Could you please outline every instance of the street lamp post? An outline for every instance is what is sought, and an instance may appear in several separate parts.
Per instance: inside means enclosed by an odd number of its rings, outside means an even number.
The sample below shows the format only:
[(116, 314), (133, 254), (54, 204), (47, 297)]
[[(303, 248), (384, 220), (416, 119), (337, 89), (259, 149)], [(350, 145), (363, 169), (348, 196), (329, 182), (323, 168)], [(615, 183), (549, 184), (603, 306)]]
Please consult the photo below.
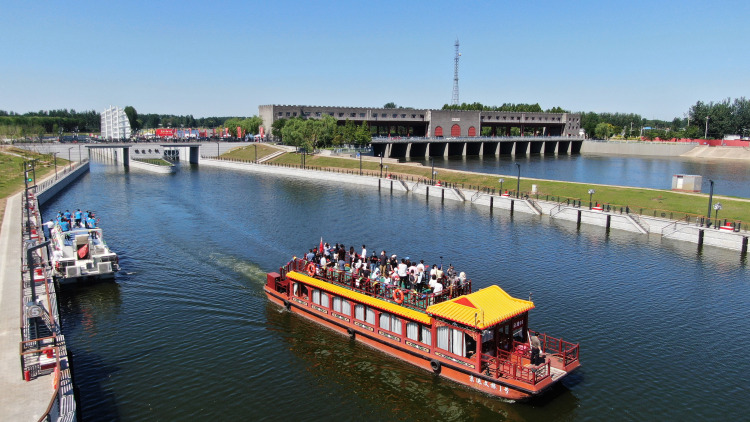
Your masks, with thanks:
[(503, 192), (503, 188), (504, 178), (501, 178), (498, 180), (500, 184), (500, 194), (504, 193)]
[(70, 152), (73, 147), (69, 147), (68, 150), (69, 162), (69, 166), (72, 166), (71, 153), (72, 152)]
[(56, 181), (58, 177), (57, 163), (56, 160), (57, 154), (60, 152), (53, 152), (54, 159), (55, 173), (55, 177)]
[(254, 145), (255, 156), (255, 160), (254, 160), (257, 165), (257, 144)]
[(589, 207), (590, 210), (592, 207), (592, 197), (595, 192), (595, 190), (593, 189), (589, 189), (588, 192), (590, 196)]
[(707, 216), (709, 221), (708, 223), (710, 226), (710, 218), (712, 207), (712, 199), (713, 193), (714, 181), (710, 179), (709, 178), (710, 188), (709, 199)]
[(521, 164), (517, 163), (516, 164), (518, 171), (517, 186), (516, 197), (519, 198), (520, 196), (520, 165)]
[(359, 174), (361, 177), (362, 173), (362, 152), (361, 152), (357, 155), (359, 155)]
[(434, 184), (434, 173), (435, 175), (434, 166), (434, 157), (431, 157), (431, 176), (432, 174), (431, 184)]
[(714, 206), (715, 214), (715, 220), (717, 220), (715, 224), (717, 225), (721, 224), (718, 221), (718, 211), (722, 209), (722, 207), (721, 203), (717, 202)]
[(436, 179), (436, 175), (437, 177), (438, 173), (437, 171), (433, 171), (432, 173), (433, 185)]
[(380, 178), (382, 178), (383, 164), (383, 154), (381, 151), (380, 160)]
[(387, 176), (388, 172), (388, 167), (386, 164), (384, 167), (384, 168)]
[[(707, 133), (709, 117), (707, 114), (706, 119), (705, 130), (704, 135), (704, 139), (707, 139)], [(709, 216), (710, 218), (710, 215)]]

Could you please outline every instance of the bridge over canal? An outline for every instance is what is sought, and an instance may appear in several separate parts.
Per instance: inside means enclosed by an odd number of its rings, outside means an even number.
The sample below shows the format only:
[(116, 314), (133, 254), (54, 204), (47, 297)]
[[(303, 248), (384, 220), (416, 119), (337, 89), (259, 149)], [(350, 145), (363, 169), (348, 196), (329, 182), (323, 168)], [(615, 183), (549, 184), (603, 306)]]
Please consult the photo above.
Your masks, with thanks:
[(579, 154), (584, 139), (580, 137), (558, 136), (518, 136), (516, 137), (476, 137), (454, 138), (373, 138), (372, 145), (374, 155), (386, 158), (439, 157), (457, 156), (508, 155), (545, 154)]

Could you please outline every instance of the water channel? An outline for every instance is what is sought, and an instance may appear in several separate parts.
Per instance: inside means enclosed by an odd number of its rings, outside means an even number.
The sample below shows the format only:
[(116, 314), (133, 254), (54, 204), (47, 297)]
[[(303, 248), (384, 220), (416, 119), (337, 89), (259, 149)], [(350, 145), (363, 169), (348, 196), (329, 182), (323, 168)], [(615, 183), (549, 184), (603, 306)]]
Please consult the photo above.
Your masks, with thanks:
[[(521, 164), (521, 177), (589, 183), (643, 187), (658, 189), (671, 189), (672, 177), (677, 174), (703, 175), (703, 192), (709, 193), (709, 179), (715, 180), (715, 194), (750, 198), (750, 163), (744, 160), (727, 160), (672, 157), (657, 157), (583, 154), (581, 155), (529, 155), (520, 157), (508, 156), (478, 156), (435, 158), (434, 162), (435, 168), (446, 168), (512, 176), (506, 179), (506, 187), (515, 188), (517, 169), (516, 163)], [(422, 163), (428, 167), (433, 163), (429, 160), (411, 159), (407, 161)]]
[[(709, 248), (697, 253), (695, 245), (614, 231), (607, 238), (603, 228), (577, 225), (487, 209), (404, 194), (300, 179), (255, 175), (183, 164), (175, 175), (150, 174), (94, 161), (90, 172), (43, 207), (45, 217), (59, 210), (83, 208), (97, 211), (108, 245), (120, 254), (121, 271), (116, 282), (63, 289), (59, 298), (63, 327), (73, 361), (83, 420), (415, 420), (420, 421), (509, 420), (666, 420), (745, 419), (750, 412), (748, 373), (750, 366), (743, 353), (750, 348), (750, 287), (748, 269), (737, 253)], [(357, 343), (268, 303), (262, 291), (265, 275), (321, 240), (329, 241), (425, 259), (426, 263), (451, 263), (474, 280), (476, 288), (496, 282), (514, 296), (526, 298), (533, 292), (530, 327), (580, 343), (583, 367), (552, 394), (532, 403), (507, 403), (464, 388)]]

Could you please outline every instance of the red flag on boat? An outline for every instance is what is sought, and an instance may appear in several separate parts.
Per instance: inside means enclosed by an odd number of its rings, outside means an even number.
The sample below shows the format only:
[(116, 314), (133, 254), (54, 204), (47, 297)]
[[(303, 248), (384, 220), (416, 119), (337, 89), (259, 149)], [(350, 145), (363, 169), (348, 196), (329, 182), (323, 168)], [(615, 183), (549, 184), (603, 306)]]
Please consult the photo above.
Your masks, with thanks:
[(323, 253), (323, 241), (321, 236), (321, 238), (319, 248), (319, 252)]
[(88, 244), (85, 244), (79, 248), (77, 252), (78, 254), (79, 259), (84, 259), (88, 254), (89, 248)]

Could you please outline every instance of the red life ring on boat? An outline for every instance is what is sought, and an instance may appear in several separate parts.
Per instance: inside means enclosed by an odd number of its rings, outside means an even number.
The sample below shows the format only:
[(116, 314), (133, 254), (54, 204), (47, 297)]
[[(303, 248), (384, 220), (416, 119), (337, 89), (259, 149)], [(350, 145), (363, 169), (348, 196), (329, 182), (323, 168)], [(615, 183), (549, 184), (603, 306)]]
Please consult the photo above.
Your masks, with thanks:
[(401, 304), (403, 303), (404, 299), (404, 294), (402, 290), (400, 289), (395, 289), (393, 293), (393, 298), (396, 303)]
[(307, 271), (310, 276), (314, 276), (316, 272), (316, 268), (314, 263), (310, 263), (307, 267)]

